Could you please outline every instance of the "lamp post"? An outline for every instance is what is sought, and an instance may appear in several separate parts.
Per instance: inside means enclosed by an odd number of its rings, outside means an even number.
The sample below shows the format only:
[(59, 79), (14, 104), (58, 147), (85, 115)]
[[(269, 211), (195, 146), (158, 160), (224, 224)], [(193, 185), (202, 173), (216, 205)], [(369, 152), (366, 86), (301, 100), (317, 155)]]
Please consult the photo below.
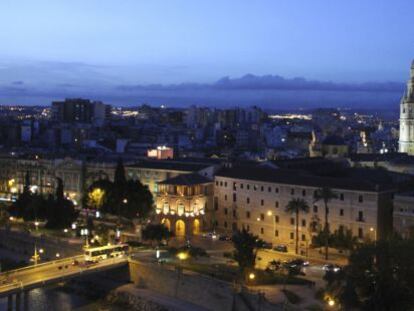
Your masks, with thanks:
[[(40, 258), (40, 255), (38, 254), (37, 247), (37, 237), (35, 237), (34, 249), (34, 253), (31, 259), (34, 263), (35, 267), (36, 266)], [(34, 223), (36, 230), (36, 236), (38, 230), (39, 222), (36, 220)]]
[(85, 238), (85, 243), (84, 247), (85, 249), (89, 248), (88, 234), (88, 230), (87, 228), (83, 228), (83, 230), (82, 228), (80, 232), (82, 237), (83, 235)]
[(371, 227), (370, 230), (370, 231), (374, 236), (374, 242), (378, 241), (377, 240), (377, 230), (376, 232), (375, 228)]
[(35, 242), (34, 253), (31, 259), (34, 263), (34, 266), (36, 266), (38, 262), (39, 258), (40, 260), (40, 255), (38, 254), (37, 249), (36, 243)]

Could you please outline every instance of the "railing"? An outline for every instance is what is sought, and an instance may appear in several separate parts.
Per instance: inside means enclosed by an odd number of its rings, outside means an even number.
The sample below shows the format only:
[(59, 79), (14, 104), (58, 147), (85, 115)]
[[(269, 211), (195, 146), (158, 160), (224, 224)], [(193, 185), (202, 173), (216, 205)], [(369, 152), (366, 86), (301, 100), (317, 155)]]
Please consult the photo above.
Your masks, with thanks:
[(57, 260), (51, 261), (46, 262), (34, 265), (31, 265), (13, 270), (11, 270), (0, 273), (0, 277), (3, 276), (7, 276), (17, 272), (19, 272), (36, 269), (36, 268), (43, 267), (50, 265), (55, 265), (60, 263), (65, 262), (71, 259), (74, 260), (80, 259), (84, 258), (84, 255), (77, 255), (79, 256), (68, 257)]
[[(38, 279), (24, 283), (23, 281), (15, 280), (9, 283), (0, 285), (0, 294), (11, 290), (20, 289), (24, 289), (33, 285), (41, 283), (45, 284), (46, 283), (54, 280), (63, 278), (69, 276), (73, 276), (82, 274), (86, 271), (91, 271), (100, 269), (105, 268), (110, 264), (118, 264), (123, 262), (123, 260), (127, 260), (127, 257), (118, 257), (116, 258), (108, 259), (101, 262), (102, 263), (107, 263), (104, 265), (91, 266), (81, 267), (79, 266), (77, 270), (73, 271), (63, 271), (58, 275), (54, 274), (44, 278)], [(82, 257), (78, 256), (76, 257), (72, 257), (52, 262), (57, 265), (57, 264), (68, 260), (68, 259)], [(8, 273), (12, 273), (18, 270), (18, 271), (27, 270), (26, 267), (21, 269), (13, 270), (0, 274), (3, 275)], [(30, 268), (35, 268), (40, 265), (30, 266)]]

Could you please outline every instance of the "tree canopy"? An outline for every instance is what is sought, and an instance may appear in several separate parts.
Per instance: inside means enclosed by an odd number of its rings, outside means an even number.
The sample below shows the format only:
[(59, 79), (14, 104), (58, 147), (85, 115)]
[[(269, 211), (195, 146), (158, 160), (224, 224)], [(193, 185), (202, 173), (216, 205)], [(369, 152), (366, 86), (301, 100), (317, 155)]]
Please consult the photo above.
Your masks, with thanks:
[(162, 224), (149, 224), (143, 229), (142, 234), (143, 240), (147, 240), (160, 242), (163, 240), (168, 240), (172, 236), (172, 232), (169, 231), (167, 227)]
[(232, 241), (235, 248), (234, 254), (234, 258), (237, 262), (239, 266), (240, 272), (245, 273), (249, 269), (253, 269), (255, 266), (257, 250), (265, 243), (256, 236), (252, 234), (243, 228), (242, 230), (237, 230), (233, 236)]
[[(31, 192), (29, 185), (25, 185), (23, 191), (9, 209), (10, 215), (22, 218), (26, 221), (33, 221), (37, 220), (42, 221), (46, 221), (46, 227), (48, 228), (59, 229), (68, 228), (77, 217), (78, 214), (74, 207), (73, 202), (64, 197), (64, 186), (62, 180), (58, 177), (55, 196), (51, 195), (45, 196), (41, 194)], [(28, 182), (28, 178), (26, 178), (26, 182)]]
[(345, 269), (345, 274), (342, 282), (335, 282), (341, 286), (336, 292), (345, 308), (356, 307), (363, 310), (378, 310), (382, 311), (401, 310), (411, 310), (414, 303), (414, 266), (411, 261), (414, 256), (414, 240), (405, 240), (394, 237), (393, 238), (359, 245), (352, 253), (349, 260), (349, 265)]
[(309, 206), (307, 202), (301, 198), (295, 198), (290, 200), (286, 206), (285, 210), (286, 212), (291, 214), (295, 214), (296, 219), (295, 223), (296, 227), (296, 231), (295, 238), (296, 236), (295, 243), (295, 251), (297, 255), (299, 252), (299, 214), (300, 212), (304, 213), (308, 213), (309, 211)]
[(136, 218), (146, 218), (152, 210), (153, 204), (153, 198), (151, 193), (148, 188), (139, 181), (131, 180), (126, 180), (124, 168), (121, 159), (116, 166), (115, 177), (113, 182), (107, 179), (102, 179), (94, 182), (89, 188), (84, 199), (84, 203), (87, 208), (98, 209), (105, 213), (115, 215), (129, 219)]

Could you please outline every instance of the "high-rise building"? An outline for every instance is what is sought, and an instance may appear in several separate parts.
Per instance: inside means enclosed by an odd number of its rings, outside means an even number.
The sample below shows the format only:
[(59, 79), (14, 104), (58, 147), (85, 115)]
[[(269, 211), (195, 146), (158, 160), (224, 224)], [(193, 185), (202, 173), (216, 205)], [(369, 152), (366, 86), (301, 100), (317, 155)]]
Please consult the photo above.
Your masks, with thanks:
[(68, 123), (80, 122), (81, 123), (92, 123), (99, 126), (103, 125), (105, 120), (108, 115), (108, 111), (110, 106), (98, 101), (91, 101), (87, 99), (76, 98), (72, 99), (66, 99), (63, 101), (56, 101), (52, 103), (52, 119), (56, 121)]
[(407, 89), (401, 101), (400, 106), (400, 123), (399, 146), (399, 151), (410, 155), (414, 155), (414, 60), (411, 66), (411, 71), (410, 78), (407, 84)]

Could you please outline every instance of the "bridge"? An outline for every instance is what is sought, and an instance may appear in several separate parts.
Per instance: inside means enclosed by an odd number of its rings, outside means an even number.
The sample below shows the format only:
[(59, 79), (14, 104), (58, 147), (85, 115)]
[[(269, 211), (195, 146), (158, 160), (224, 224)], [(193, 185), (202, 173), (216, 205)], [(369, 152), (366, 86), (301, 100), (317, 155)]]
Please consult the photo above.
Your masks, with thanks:
[(25, 267), (18, 269), (0, 273), (0, 298), (7, 297), (8, 301), (7, 305), (9, 310), (13, 310), (13, 296), (15, 296), (15, 309), (20, 311), (23, 293), (23, 309), (28, 311), (28, 291), (36, 288), (69, 280), (76, 277), (103, 271), (108, 270), (128, 264), (128, 259), (126, 256), (102, 260), (95, 263), (86, 263), (83, 255), (79, 255)]

